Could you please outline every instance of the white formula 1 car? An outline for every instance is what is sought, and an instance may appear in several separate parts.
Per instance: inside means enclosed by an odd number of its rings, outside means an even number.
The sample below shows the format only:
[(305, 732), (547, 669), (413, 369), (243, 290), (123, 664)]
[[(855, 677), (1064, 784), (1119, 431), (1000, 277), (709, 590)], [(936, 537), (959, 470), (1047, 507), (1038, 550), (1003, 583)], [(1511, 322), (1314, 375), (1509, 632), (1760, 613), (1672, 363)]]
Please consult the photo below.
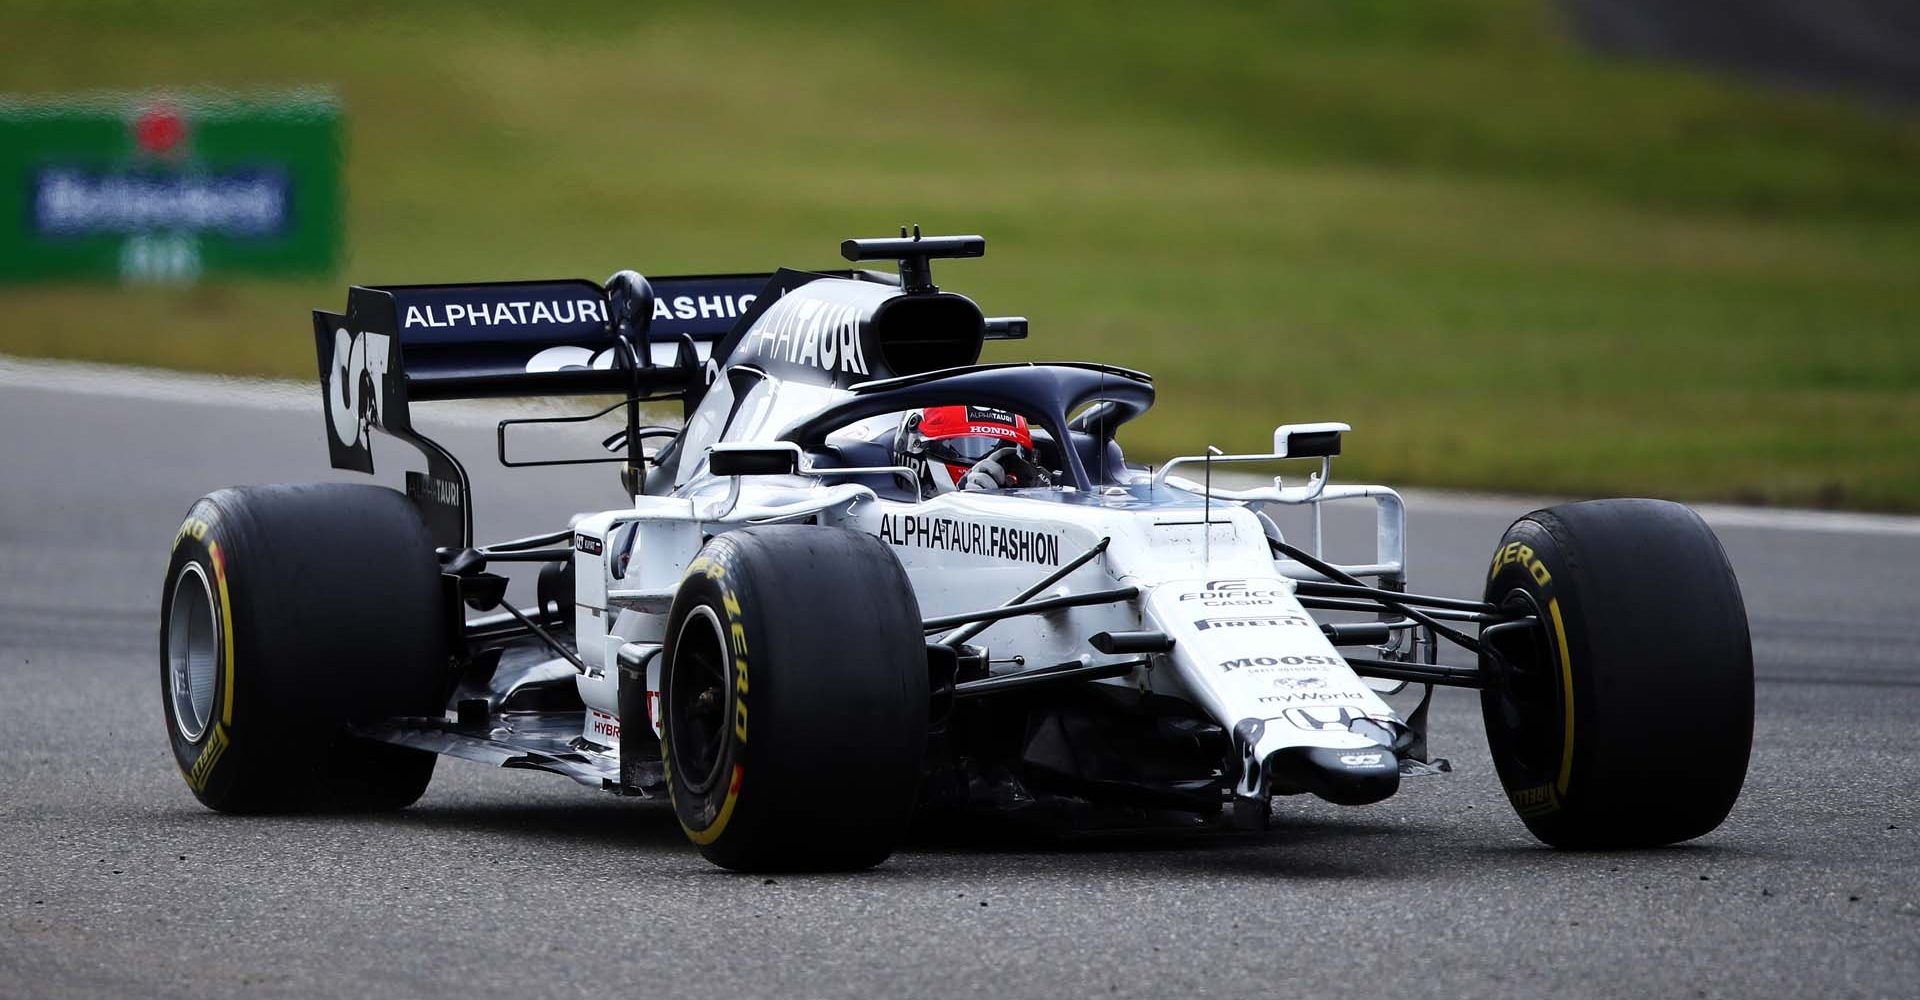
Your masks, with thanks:
[[(1150, 825), (1263, 828), (1277, 797), (1303, 793), (1358, 806), (1394, 795), (1403, 777), (1445, 769), (1426, 752), (1426, 709), (1434, 684), (1479, 689), (1498, 778), (1526, 827), (1549, 845), (1586, 848), (1667, 844), (1712, 831), (1730, 811), (1744, 780), (1753, 722), (1752, 660), (1741, 595), (1717, 539), (1690, 509), (1649, 499), (1578, 502), (1522, 517), (1495, 546), (1482, 601), (1407, 593), (1402, 501), (1390, 488), (1329, 482), (1345, 424), (1280, 425), (1268, 453), (1185, 455), (1151, 469), (1125, 462), (1114, 433), (1154, 401), (1148, 375), (1100, 364), (979, 364), (984, 342), (1025, 337), (1026, 320), (994, 317), (931, 282), (931, 259), (981, 256), (983, 239), (918, 235), (844, 243), (849, 261), (897, 260), (899, 275), (860, 270), (573, 282), (351, 288), (346, 314), (313, 314), (333, 465), (370, 473), (373, 429), (419, 448), (426, 466), (398, 490), (347, 484), (226, 488), (194, 503), (175, 538), (162, 604), (161, 677), (172, 748), (192, 793), (218, 811), (404, 807), (425, 792), (438, 754), (561, 774), (624, 795), (668, 798), (686, 835), (713, 863), (739, 870), (866, 868), (887, 858), (917, 814), (979, 813), (1077, 830)], [(468, 478), (457, 460), (411, 427), (409, 404), (428, 399), (549, 394), (616, 395), (626, 428), (606, 442), (633, 502), (529, 538), (475, 545)], [(1369, 562), (1345, 565), (1283, 536), (1269, 513), (1347, 500), (1375, 506), (1378, 544)], [(1309, 476), (1247, 491), (1212, 486), (1216, 465), (1305, 459)], [(541, 565), (536, 605), (508, 603), (502, 565)], [(646, 426), (642, 402), (679, 400), (682, 426)], [(1441, 640), (1475, 652), (1476, 667), (1440, 664)], [(584, 417), (502, 420), (500, 459), (513, 428)], [(1381, 697), (1411, 687), (1405, 714)]]

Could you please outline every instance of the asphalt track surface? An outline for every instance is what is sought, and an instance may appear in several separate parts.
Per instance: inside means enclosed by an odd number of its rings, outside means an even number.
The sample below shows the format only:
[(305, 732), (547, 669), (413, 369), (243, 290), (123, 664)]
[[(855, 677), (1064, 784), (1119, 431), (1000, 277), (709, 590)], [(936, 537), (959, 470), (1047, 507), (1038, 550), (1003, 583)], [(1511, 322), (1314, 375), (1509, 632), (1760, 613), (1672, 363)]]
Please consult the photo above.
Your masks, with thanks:
[[(1920, 611), (1920, 520), (1712, 512), (1747, 595), (1760, 675), (1754, 757), (1744, 796), (1722, 829), (1688, 845), (1640, 853), (1560, 854), (1533, 843), (1498, 792), (1472, 697), (1444, 692), (1436, 704), (1433, 747), (1456, 765), (1453, 774), (1411, 781), (1389, 802), (1353, 810), (1289, 798), (1265, 836), (1050, 844), (924, 835), (872, 873), (767, 879), (722, 873), (688, 848), (666, 808), (589, 791), (555, 776), (446, 761), (418, 806), (390, 817), (228, 818), (201, 809), (176, 773), (164, 734), (156, 670), (157, 610), (168, 541), (192, 499), (217, 485), (323, 478), (326, 457), (317, 392), (118, 375), (0, 360), (0, 928), (0, 997), (553, 996), (1423, 996), (1914, 997), (1920, 978), (1920, 788), (1912, 731), (1920, 710), (1920, 671), (1908, 640)], [(518, 473), (491, 467), (491, 429), (463, 410), (443, 435), (474, 467), (483, 537), (538, 530), (575, 510), (620, 503), (609, 471)], [(1500, 532), (1526, 501), (1415, 497), (1410, 522), (1415, 587), (1470, 595)]]

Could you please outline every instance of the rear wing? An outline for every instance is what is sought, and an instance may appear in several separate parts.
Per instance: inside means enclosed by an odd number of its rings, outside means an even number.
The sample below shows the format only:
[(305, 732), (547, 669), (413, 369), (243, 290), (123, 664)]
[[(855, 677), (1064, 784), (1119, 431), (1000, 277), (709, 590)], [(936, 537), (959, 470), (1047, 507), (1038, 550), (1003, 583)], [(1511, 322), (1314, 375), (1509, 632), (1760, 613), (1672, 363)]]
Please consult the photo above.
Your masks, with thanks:
[[(603, 286), (585, 280), (402, 286), (353, 286), (345, 314), (315, 310), (313, 324), (332, 466), (372, 474), (371, 430), (380, 429), (420, 450), (427, 458), (427, 473), (407, 473), (407, 492), (420, 507), (437, 545), (456, 547), (471, 545), (470, 485), (464, 469), (449, 452), (413, 429), (409, 409), (412, 402), (461, 398), (595, 394), (695, 402), (709, 384), (714, 348), (766, 307), (754, 305), (762, 295), (783, 293), (801, 273), (714, 275), (649, 279), (622, 270)], [(629, 435), (630, 465), (640, 462), (638, 436)], [(824, 276), (889, 278), (863, 272), (832, 272)], [(637, 420), (637, 405), (629, 404), (630, 424)]]
[[(403, 374), (412, 400), (619, 392), (629, 387), (629, 380), (614, 373), (626, 366), (675, 369), (685, 347), (704, 361), (702, 347), (723, 338), (751, 306), (771, 275), (752, 274), (665, 278), (649, 283), (624, 271), (605, 287), (584, 280), (446, 285), (352, 287), (345, 316), (315, 312), (344, 323), (315, 342), (324, 380), (342, 362), (339, 339), (375, 334), (397, 355), (385, 370)], [(615, 321), (615, 310), (644, 309), (648, 315)], [(622, 358), (620, 337), (632, 340), (635, 350)], [(634, 279), (651, 292), (635, 290)]]

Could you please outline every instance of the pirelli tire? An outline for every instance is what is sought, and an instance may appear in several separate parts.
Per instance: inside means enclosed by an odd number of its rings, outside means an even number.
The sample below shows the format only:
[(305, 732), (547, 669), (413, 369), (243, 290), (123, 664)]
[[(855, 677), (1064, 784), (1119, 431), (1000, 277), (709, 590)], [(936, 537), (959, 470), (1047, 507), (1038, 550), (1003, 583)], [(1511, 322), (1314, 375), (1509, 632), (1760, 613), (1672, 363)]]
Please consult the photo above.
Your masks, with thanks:
[(394, 490), (362, 485), (316, 484), (222, 489), (195, 502), (174, 539), (163, 592), (160, 641), (163, 706), (173, 755), (192, 793), (206, 806), (225, 812), (399, 809), (419, 799), (431, 779), (436, 756), (430, 753), (360, 740), (349, 733), (350, 723), (398, 715), (436, 715), (441, 712), (449, 646), (438, 565), (430, 539), (413, 504)]
[(1495, 553), (1484, 596), (1491, 603), (1539, 617), (1542, 629), (1499, 628), (1484, 637), (1497, 655), (1481, 655), (1490, 682), (1481, 699), (1494, 764), (1510, 801), (1531, 833), (1550, 846), (1574, 849), (1646, 848), (1696, 838), (1718, 827), (1741, 793), (1750, 753), (1754, 706), (1751, 646), (1742, 596), (1722, 546), (1692, 509), (1662, 500), (1622, 499), (1576, 503), (1532, 512), (1510, 526)]
[(872, 536), (825, 526), (766, 526), (730, 531), (711, 540), (690, 566), (677, 592), (666, 631), (661, 698), (666, 779), (678, 822), (707, 859), (724, 868), (745, 871), (863, 870), (885, 861), (911, 822), (928, 735), (928, 671), (920, 611), (906, 574), (888, 547)]

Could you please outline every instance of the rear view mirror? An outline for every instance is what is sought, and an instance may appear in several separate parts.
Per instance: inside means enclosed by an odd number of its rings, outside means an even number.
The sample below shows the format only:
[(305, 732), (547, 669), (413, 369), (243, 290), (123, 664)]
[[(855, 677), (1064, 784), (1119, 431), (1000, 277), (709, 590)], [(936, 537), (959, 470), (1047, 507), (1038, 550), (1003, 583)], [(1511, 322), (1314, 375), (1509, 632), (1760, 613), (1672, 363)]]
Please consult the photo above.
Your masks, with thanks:
[(985, 340), (1023, 340), (1028, 338), (1029, 322), (1025, 317), (988, 317), (985, 322)]
[(723, 477), (757, 475), (794, 475), (800, 471), (800, 450), (796, 444), (785, 442), (777, 444), (718, 444), (712, 447), (709, 456), (709, 467), (714, 475)]
[(1330, 457), (1339, 455), (1341, 450), (1341, 435), (1351, 429), (1348, 424), (1335, 422), (1280, 425), (1274, 432), (1274, 454), (1281, 458)]

